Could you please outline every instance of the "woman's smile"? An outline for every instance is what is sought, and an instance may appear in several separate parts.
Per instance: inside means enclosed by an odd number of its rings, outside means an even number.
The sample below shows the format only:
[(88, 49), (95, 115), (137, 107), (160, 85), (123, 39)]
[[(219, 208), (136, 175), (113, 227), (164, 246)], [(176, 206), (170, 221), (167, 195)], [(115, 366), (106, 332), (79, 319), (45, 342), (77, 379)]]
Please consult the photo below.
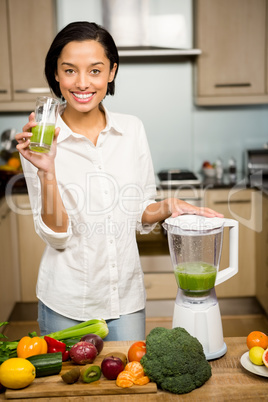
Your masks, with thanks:
[(95, 92), (86, 93), (80, 92), (71, 92), (73, 96), (78, 102), (82, 103), (86, 103), (92, 100), (93, 96), (94, 96)]

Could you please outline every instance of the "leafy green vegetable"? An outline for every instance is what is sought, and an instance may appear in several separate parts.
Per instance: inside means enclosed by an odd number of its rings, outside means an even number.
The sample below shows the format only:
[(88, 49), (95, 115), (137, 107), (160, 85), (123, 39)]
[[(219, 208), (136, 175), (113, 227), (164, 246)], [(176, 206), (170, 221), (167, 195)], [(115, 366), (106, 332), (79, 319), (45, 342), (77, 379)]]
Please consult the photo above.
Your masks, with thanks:
[(140, 361), (144, 369), (145, 374), (162, 389), (177, 394), (181, 394), (190, 392), (196, 388), (202, 386), (211, 376), (211, 367), (205, 357), (201, 343), (196, 338), (191, 336), (184, 328), (179, 328), (168, 329), (160, 327), (156, 327), (146, 336), (146, 353)]
[[(8, 322), (0, 322), (0, 327), (1, 327), (8, 324)], [(6, 338), (7, 340), (7, 336), (3, 335), (5, 334), (0, 333), (0, 338)]]

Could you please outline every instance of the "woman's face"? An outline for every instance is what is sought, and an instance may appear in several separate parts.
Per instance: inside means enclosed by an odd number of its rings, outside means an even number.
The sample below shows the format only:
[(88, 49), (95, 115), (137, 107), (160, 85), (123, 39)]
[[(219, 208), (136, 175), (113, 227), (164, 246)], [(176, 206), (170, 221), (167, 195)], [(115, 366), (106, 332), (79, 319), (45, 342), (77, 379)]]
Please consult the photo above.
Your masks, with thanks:
[(55, 77), (59, 84), (62, 95), (67, 102), (67, 106), (81, 112), (89, 112), (96, 108), (106, 95), (108, 83), (113, 81), (117, 66), (116, 63), (110, 71), (110, 61), (105, 54), (104, 48), (99, 42), (92, 40), (86, 40), (80, 42), (76, 41), (70, 42), (63, 48), (57, 63), (57, 72)]

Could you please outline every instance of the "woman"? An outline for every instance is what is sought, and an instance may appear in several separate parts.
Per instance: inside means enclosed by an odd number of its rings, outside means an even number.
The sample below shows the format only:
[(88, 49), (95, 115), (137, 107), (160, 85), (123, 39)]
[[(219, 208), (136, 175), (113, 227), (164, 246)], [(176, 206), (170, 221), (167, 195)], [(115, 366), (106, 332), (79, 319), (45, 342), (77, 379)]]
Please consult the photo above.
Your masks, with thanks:
[(41, 334), (53, 332), (92, 318), (103, 318), (108, 322), (109, 334), (106, 340), (136, 340), (145, 338), (145, 294), (142, 269), (140, 263), (135, 234), (137, 230), (147, 234), (159, 220), (184, 213), (199, 214), (210, 217), (220, 215), (211, 210), (198, 208), (174, 198), (155, 203), (156, 194), (152, 162), (143, 125), (137, 117), (109, 112), (102, 104), (105, 95), (114, 95), (115, 79), (119, 64), (118, 52), (111, 36), (107, 31), (94, 23), (77, 22), (70, 24), (57, 34), (47, 54), (45, 65), (46, 78), (51, 89), (57, 97), (65, 100), (64, 108), (58, 120), (52, 149), (49, 154), (37, 154), (29, 150), (31, 128), (36, 125), (33, 112), (29, 117), (29, 121), (16, 137), (27, 183), (36, 231), (47, 244), (40, 266), (37, 285), (38, 309), (38, 318)]

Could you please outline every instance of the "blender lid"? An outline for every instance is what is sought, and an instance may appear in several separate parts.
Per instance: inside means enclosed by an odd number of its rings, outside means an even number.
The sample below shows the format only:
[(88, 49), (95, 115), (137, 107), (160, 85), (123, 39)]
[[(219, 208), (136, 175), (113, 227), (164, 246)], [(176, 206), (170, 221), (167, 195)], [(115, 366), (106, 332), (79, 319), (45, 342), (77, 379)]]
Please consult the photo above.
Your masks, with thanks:
[(203, 216), (186, 214), (174, 218), (170, 217), (165, 220), (166, 228), (168, 230), (172, 228), (177, 228), (183, 231), (195, 232), (198, 231), (208, 231), (221, 228), (224, 226), (224, 219), (215, 217), (213, 218), (208, 218)]

